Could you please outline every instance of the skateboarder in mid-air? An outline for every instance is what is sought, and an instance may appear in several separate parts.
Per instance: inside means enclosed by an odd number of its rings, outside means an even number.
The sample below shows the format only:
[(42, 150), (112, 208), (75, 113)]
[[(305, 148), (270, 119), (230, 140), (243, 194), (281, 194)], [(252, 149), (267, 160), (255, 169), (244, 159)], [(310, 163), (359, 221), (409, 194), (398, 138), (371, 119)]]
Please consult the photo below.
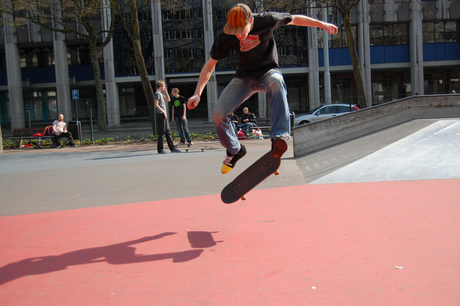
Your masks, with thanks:
[(286, 86), (279, 67), (274, 32), (278, 27), (288, 25), (316, 27), (322, 28), (331, 34), (337, 34), (337, 26), (302, 15), (292, 15), (288, 13), (269, 12), (257, 14), (253, 14), (247, 5), (239, 3), (234, 6), (228, 11), (226, 27), (218, 33), (211, 50), (209, 59), (205, 64), (201, 72), (194, 95), (188, 99), (188, 109), (195, 109), (200, 101), (200, 97), (218, 61), (226, 57), (228, 50), (234, 50), (238, 57), (238, 62), (235, 76), (222, 93), (214, 110), (212, 116), (221, 143), (227, 150), (221, 171), (227, 173), (232, 170), (238, 160), (246, 154), (246, 149), (239, 141), (231, 124), (229, 115), (237, 110), (239, 106), (256, 92), (266, 92), (271, 105), (271, 128), (270, 137), (272, 141), (272, 156), (279, 159), (287, 149), (286, 141), (290, 138), (290, 126), (289, 109)]

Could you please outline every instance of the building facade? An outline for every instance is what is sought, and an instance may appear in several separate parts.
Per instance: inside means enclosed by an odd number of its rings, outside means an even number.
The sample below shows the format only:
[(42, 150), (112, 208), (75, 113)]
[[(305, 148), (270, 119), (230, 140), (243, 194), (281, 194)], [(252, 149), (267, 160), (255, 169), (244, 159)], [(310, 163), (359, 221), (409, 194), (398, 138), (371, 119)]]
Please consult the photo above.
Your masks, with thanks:
[[(362, 0), (352, 13), (353, 29), (368, 102), (372, 105), (394, 100), (405, 96), (459, 92), (460, 64), (460, 1), (442, 0), (431, 1), (415, 0)], [(3, 15), (0, 32), (0, 114), (2, 126), (11, 129), (24, 127), (30, 124), (41, 126), (57, 118), (58, 113), (63, 113), (67, 120), (89, 120), (90, 110), (97, 111), (97, 102), (88, 43), (73, 33), (60, 34), (34, 24), (25, 19)], [(175, 10), (162, 10), (158, 0), (154, 0), (139, 12), (144, 57), (152, 84), (159, 79), (166, 80), (168, 88), (177, 87), (186, 98), (193, 95), (200, 71), (207, 59), (215, 36), (225, 23), (227, 10), (232, 6), (225, 0), (189, 0), (187, 8)], [(323, 30), (290, 26), (280, 28), (276, 33), (280, 64), (287, 84), (291, 111), (304, 113), (324, 103), (324, 73)], [(148, 120), (148, 109), (138, 73), (130, 39), (121, 27), (114, 34), (111, 43), (105, 47), (100, 63), (105, 90), (107, 107), (107, 119), (109, 127), (117, 126), (128, 120)], [(339, 26), (339, 33), (328, 37), (332, 103), (356, 103), (357, 98), (349, 49), (341, 18), (333, 8), (327, 8), (327, 20)], [(208, 120), (220, 93), (233, 76), (237, 59), (232, 53), (227, 58), (219, 62), (202, 96), (202, 100), (198, 108), (189, 112), (189, 118)], [(268, 117), (270, 112), (265, 94), (256, 94), (244, 104), (259, 117)], [(300, 12), (324, 21), (321, 7)], [(72, 89), (79, 89), (79, 100), (72, 100)], [(110, 16), (103, 15), (101, 19), (101, 28)]]

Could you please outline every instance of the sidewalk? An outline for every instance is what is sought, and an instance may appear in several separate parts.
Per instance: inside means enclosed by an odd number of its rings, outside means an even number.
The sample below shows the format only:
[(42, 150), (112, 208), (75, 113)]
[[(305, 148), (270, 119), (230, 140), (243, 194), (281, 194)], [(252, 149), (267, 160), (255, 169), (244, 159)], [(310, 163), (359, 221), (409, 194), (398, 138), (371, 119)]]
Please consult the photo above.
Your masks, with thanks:
[[(105, 133), (99, 133), (97, 130), (97, 124), (93, 125), (94, 132), (93, 133), (95, 140), (109, 137), (113, 138), (117, 137), (121, 139), (128, 136), (139, 136), (139, 138), (148, 136), (153, 134), (151, 123), (146, 121), (140, 122), (124, 123), (119, 126), (109, 128), (109, 131)], [(188, 120), (190, 133), (194, 133), (205, 134), (210, 132), (215, 134), (215, 129), (213, 123), (201, 120)], [(82, 135), (83, 139), (90, 139), (91, 135), (89, 123), (82, 123)], [(12, 131), (8, 129), (2, 129), (2, 136), (4, 140), (12, 136)], [(170, 122), (170, 129), (177, 134), (175, 123)]]

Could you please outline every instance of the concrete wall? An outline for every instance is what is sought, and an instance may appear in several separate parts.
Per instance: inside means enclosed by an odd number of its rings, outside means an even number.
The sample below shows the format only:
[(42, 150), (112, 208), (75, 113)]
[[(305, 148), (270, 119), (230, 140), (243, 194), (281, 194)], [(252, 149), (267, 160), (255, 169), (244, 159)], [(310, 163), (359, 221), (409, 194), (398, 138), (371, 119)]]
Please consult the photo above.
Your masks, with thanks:
[(395, 101), (382, 104), (341, 116), (310, 124), (300, 126), (293, 128), (294, 152), (294, 156), (297, 157), (335, 145), (374, 132), (415, 119), (446, 118), (460, 118), (460, 94), (454, 94), (450, 95), (414, 96)]

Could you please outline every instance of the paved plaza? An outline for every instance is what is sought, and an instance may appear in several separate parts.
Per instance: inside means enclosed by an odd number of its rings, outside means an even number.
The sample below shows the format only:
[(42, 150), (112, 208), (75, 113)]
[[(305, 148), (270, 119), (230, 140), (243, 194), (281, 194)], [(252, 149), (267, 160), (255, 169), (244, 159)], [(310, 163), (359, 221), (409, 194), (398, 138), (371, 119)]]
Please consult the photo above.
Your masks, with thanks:
[(113, 145), (57, 149), (6, 150), (0, 157), (0, 305), (343, 305), (460, 305), (460, 266), (458, 257), (460, 247), (460, 119), (444, 120), (416, 120), (298, 158), (293, 158), (292, 143), (283, 158), (279, 176), (271, 176), (247, 196), (247, 200), (225, 206), (219, 198), (223, 187), (270, 148), (270, 140), (244, 140), (249, 152), (228, 175), (219, 174), (225, 152), (218, 142), (198, 142), (189, 153), (157, 155), (155, 145)]

